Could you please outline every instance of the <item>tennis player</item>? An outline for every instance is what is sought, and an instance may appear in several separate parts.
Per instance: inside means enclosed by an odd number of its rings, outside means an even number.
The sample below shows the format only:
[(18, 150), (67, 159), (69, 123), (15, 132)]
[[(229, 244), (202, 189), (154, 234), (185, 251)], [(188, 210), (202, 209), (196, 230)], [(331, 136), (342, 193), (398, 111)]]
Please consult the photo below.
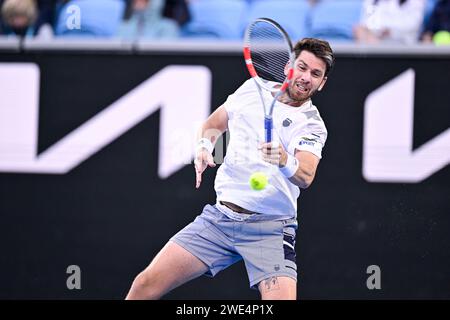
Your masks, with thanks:
[[(256, 85), (250, 78), (234, 93), (229, 96), (225, 103), (212, 113), (202, 126), (194, 163), (196, 175), (196, 188), (200, 187), (203, 172), (208, 167), (215, 167), (212, 152), (219, 135), (229, 129), (230, 139), (226, 156), (216, 175), (215, 186), (218, 201), (213, 205), (207, 205), (196, 219), (170, 239), (145, 270), (136, 276), (126, 299), (158, 299), (171, 290), (201, 275), (213, 276), (238, 261), (244, 260), (251, 287), (259, 290), (262, 299), (296, 299), (297, 289), (297, 272), (295, 246), (297, 223), (297, 200), (301, 190), (309, 187), (313, 181), (327, 136), (327, 130), (317, 108), (312, 104), (311, 97), (323, 88), (334, 63), (334, 55), (328, 43), (319, 39), (305, 38), (297, 43), (294, 48), (296, 58), (293, 79), (288, 89), (276, 102), (273, 115), (274, 125), (273, 142), (264, 144), (264, 115)], [(249, 188), (249, 177), (256, 171), (266, 172), (270, 181), (263, 190), (257, 191)], [(266, 91), (267, 104), (273, 99), (272, 93)]]

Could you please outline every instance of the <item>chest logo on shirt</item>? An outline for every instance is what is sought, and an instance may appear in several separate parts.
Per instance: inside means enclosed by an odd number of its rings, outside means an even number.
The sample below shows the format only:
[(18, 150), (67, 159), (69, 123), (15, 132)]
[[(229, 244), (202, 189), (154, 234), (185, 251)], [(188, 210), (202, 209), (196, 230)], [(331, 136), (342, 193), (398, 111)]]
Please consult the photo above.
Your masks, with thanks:
[(292, 122), (292, 120), (288, 118), (284, 119), (282, 123), (283, 127), (288, 127)]

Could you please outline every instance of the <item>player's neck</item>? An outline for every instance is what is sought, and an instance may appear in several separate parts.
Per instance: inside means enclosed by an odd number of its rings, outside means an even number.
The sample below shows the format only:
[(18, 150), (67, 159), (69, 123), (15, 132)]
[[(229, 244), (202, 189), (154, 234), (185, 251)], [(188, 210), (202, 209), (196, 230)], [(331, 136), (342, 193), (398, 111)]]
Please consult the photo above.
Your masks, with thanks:
[(296, 100), (292, 99), (285, 91), (285, 93), (281, 95), (278, 99), (278, 101), (284, 104), (294, 107), (299, 107), (303, 105), (306, 102), (310, 100), (310, 97), (306, 98), (308, 99), (300, 100)]

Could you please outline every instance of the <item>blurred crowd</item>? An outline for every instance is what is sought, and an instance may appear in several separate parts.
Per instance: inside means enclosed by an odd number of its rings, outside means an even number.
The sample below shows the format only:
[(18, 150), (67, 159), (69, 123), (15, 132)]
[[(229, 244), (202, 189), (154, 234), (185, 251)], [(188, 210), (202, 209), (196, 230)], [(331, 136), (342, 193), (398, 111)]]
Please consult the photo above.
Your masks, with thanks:
[(242, 38), (245, 26), (251, 19), (264, 16), (277, 20), (295, 39), (306, 36), (317, 37), (332, 40), (368, 43), (400, 43), (407, 44), (420, 42), (442, 44), (450, 44), (450, 0), (0, 0), (0, 36), (34, 37), (49, 39), (59, 37), (94, 37), (132, 39), (163, 39), (196, 38), (222, 40), (238, 40)]

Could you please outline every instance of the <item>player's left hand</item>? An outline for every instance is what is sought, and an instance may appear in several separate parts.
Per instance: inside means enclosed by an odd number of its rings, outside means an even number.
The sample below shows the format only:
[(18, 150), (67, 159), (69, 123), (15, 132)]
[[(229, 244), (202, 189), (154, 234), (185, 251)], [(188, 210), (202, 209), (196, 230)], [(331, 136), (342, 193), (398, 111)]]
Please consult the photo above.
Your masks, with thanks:
[(259, 147), (258, 149), (260, 149), (262, 154), (262, 159), (267, 162), (272, 164), (277, 165), (280, 167), (284, 167), (286, 165), (287, 159), (287, 154), (283, 147), (278, 142), (274, 141), (273, 142), (267, 143), (262, 143)]

